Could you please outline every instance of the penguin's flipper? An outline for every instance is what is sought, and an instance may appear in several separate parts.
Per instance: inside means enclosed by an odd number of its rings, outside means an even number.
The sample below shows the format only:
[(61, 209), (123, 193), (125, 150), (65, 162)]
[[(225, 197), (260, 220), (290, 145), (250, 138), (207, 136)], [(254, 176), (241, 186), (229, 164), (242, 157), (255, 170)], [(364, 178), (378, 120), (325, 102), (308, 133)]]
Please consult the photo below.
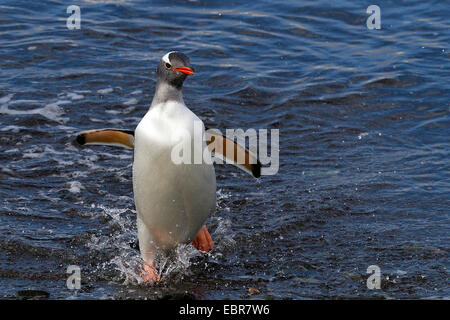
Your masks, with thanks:
[(231, 163), (256, 178), (261, 177), (261, 164), (256, 155), (246, 148), (234, 141), (227, 138), (221, 134), (217, 133), (213, 133), (207, 130), (205, 133), (207, 146), (209, 150), (216, 158), (220, 159), (226, 163)]
[[(217, 158), (227, 163), (231, 163), (244, 171), (258, 179), (261, 175), (261, 164), (256, 155), (246, 148), (220, 134), (213, 133), (206, 131), (206, 142), (209, 150)], [(110, 129), (97, 129), (95, 130), (90, 130), (79, 133), (76, 138), (76, 142), (81, 145), (109, 145), (134, 148), (134, 130)]]
[(108, 129), (98, 129), (96, 130), (90, 130), (79, 133), (76, 138), (76, 142), (81, 145), (109, 145), (125, 147), (130, 148), (134, 148), (134, 130)]

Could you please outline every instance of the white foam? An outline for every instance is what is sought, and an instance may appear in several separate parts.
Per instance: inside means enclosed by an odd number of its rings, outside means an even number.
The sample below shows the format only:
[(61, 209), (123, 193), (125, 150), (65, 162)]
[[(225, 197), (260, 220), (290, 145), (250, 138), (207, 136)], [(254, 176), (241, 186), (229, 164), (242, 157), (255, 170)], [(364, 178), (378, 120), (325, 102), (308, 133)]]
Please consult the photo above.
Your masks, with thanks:
[[(22, 110), (10, 109), (7, 104), (3, 104), (0, 108), (0, 114), (17, 115), (29, 115), (38, 114), (43, 116), (46, 118), (59, 122), (64, 122), (68, 121), (68, 118), (63, 118), (60, 116), (64, 114), (64, 110), (58, 105), (71, 103), (71, 101), (65, 100), (59, 100), (48, 104), (43, 107), (29, 110)], [(15, 103), (10, 103), (13, 104)]]
[(0, 99), (0, 104), (4, 104), (9, 102), (14, 95), (15, 94), (10, 94), (5, 96), (1, 98)]
[(364, 132), (358, 135), (358, 139), (360, 140), (364, 137), (370, 134), (368, 132)]
[(84, 188), (80, 182), (76, 181), (72, 181), (67, 183), (70, 185), (69, 192), (76, 194), (81, 192), (81, 189), (85, 189)]
[(25, 127), (21, 127), (13, 125), (9, 125), (7, 126), (6, 126), (0, 129), (0, 131), (10, 131), (14, 133), (16, 133), (21, 132), (19, 131)]
[(222, 189), (217, 189), (216, 193), (218, 200), (226, 199), (230, 198), (231, 194), (230, 192), (228, 193), (224, 193)]
[(125, 122), (123, 120), (119, 119), (112, 119), (108, 121), (110, 123), (116, 125), (121, 125)]
[(9, 106), (18, 105), (39, 105), (40, 103), (39, 101), (35, 100), (24, 99), (20, 99), (18, 100), (14, 100), (9, 102), (8, 104)]
[(110, 87), (111, 88), (108, 88), (97, 90), (97, 94), (98, 93), (102, 95), (108, 94), (114, 91), (114, 89)]
[(137, 104), (138, 102), (138, 100), (136, 98), (132, 98), (128, 100), (123, 103), (123, 104), (128, 106)]
[(31, 159), (38, 158), (42, 156), (42, 153), (28, 152), (24, 152), (23, 154), (23, 158), (26, 159)]
[(69, 119), (67, 118), (61, 118), (60, 116), (64, 114), (64, 110), (58, 105), (65, 104), (70, 104), (71, 102), (72, 101), (64, 100), (59, 100), (55, 102), (48, 104), (43, 108), (39, 109), (36, 109), (36, 113), (38, 113), (49, 119), (54, 120), (59, 122), (60, 121), (65, 122)]
[(72, 100), (79, 100), (84, 98), (84, 96), (80, 94), (74, 93), (67, 93), (66, 96)]
[(106, 110), (105, 113), (114, 114), (114, 115), (121, 114), (122, 112), (118, 110)]

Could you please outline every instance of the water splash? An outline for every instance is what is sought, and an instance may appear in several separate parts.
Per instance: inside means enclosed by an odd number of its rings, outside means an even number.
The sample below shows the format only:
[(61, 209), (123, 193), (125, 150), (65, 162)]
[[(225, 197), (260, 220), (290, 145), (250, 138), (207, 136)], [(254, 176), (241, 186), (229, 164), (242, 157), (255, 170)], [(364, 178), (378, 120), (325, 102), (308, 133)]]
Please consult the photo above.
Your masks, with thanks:
[(58, 100), (55, 102), (47, 104), (43, 107), (27, 110), (20, 110), (9, 108), (11, 105), (18, 104), (17, 102), (22, 102), (28, 104), (37, 103), (33, 100), (15, 101), (10, 101), (12, 95), (9, 95), (1, 99), (0, 114), (14, 115), (29, 116), (36, 115), (40, 115), (50, 120), (61, 123), (66, 123), (69, 119), (61, 116), (65, 113), (63, 108), (59, 105), (68, 104), (72, 102), (68, 100)]
[[(112, 280), (120, 282), (124, 285), (139, 285), (144, 284), (141, 274), (143, 263), (139, 251), (132, 246), (137, 240), (137, 230), (135, 216), (128, 213), (133, 210), (126, 208), (109, 208), (102, 205), (93, 205), (92, 209), (100, 209), (100, 215), (107, 220), (106, 224), (112, 231), (110, 233), (102, 235), (92, 235), (86, 246), (91, 250), (107, 254), (105, 261), (98, 266), (97, 271), (102, 275), (106, 275), (113, 271)], [(190, 244), (179, 244), (172, 252), (159, 252), (155, 259), (156, 267), (163, 280), (175, 283), (182, 281), (187, 276), (192, 275), (196, 264), (200, 261), (210, 260), (217, 263), (223, 256), (222, 251), (234, 248), (236, 243), (230, 230), (231, 221), (220, 217), (212, 217), (210, 223), (217, 226), (212, 235), (214, 239), (215, 246), (212, 252), (206, 254), (202, 254)]]

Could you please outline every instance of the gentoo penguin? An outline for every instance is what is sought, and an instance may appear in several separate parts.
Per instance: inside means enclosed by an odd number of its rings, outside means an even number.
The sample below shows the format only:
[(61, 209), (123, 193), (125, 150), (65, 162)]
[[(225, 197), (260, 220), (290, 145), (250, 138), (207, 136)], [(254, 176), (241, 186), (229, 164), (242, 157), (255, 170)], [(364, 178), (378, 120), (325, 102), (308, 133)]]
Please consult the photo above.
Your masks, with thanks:
[[(206, 134), (204, 124), (184, 103), (182, 93), (183, 83), (188, 75), (193, 75), (194, 71), (189, 58), (181, 52), (171, 51), (163, 56), (157, 67), (157, 79), (155, 95), (148, 111), (135, 130), (105, 129), (84, 131), (78, 135), (76, 141), (80, 144), (108, 144), (134, 148), (133, 175), (133, 189), (137, 215), (137, 226), (140, 252), (144, 261), (143, 278), (147, 281), (159, 281), (160, 277), (155, 269), (155, 257), (158, 250), (169, 250), (181, 243), (191, 243), (200, 251), (210, 251), (213, 247), (212, 239), (204, 224), (207, 218), (214, 212), (216, 204), (216, 180), (214, 167), (211, 160), (211, 153), (218, 157), (224, 158), (256, 177), (260, 177), (261, 165), (256, 156), (244, 147), (220, 135), (209, 133), (201, 144), (194, 142), (196, 126), (201, 129), (200, 135)], [(207, 150), (201, 163), (194, 162), (180, 163), (173, 160), (173, 149), (181, 144), (190, 146), (193, 155), (198, 152), (203, 155), (203, 150)], [(238, 163), (238, 153), (244, 153), (245, 163)], [(231, 155), (225, 151), (232, 149)]]

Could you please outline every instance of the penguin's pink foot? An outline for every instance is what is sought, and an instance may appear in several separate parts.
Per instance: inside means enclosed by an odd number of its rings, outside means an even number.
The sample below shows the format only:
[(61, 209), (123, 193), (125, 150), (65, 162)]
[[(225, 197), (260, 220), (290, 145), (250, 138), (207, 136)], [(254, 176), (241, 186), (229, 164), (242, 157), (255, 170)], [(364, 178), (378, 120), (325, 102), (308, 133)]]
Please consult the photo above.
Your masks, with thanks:
[(208, 252), (213, 249), (213, 242), (211, 236), (205, 226), (204, 224), (201, 229), (200, 229), (192, 243), (194, 247), (200, 251), (204, 252)]
[(161, 281), (160, 277), (155, 267), (155, 265), (154, 263), (150, 264), (152, 265), (144, 264), (143, 269), (141, 272), (141, 276), (145, 282), (157, 282)]

